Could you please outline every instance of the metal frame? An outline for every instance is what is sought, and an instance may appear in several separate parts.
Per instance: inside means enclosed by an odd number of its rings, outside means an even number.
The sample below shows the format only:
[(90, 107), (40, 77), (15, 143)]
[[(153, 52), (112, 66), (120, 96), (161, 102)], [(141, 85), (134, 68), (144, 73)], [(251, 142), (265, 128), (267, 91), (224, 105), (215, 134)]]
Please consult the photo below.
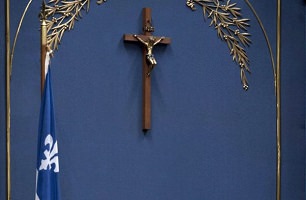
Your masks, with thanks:
[[(10, 81), (12, 65), (13, 52), (11, 52), (10, 31), (10, 0), (5, 0), (5, 21), (6, 51), (6, 67), (5, 65), (6, 73), (6, 189), (7, 187), (6, 194), (7, 200), (11, 200), (11, 145), (11, 138), (10, 140), (11, 131), (10, 127), (11, 121), (11, 116), (10, 85)], [(275, 81), (276, 93), (276, 135), (277, 153), (276, 176), (276, 200), (281, 200), (281, 0), (277, 0), (277, 33), (276, 40), (277, 38), (276, 67)], [(44, 59), (47, 48), (47, 42), (46, 23), (45, 19), (42, 19), (41, 48), (41, 59), (42, 73), (44, 73)], [(15, 45), (19, 30), (18, 28), (15, 39), (14, 44)], [(101, 3), (105, 2), (105, 0), (100, 0), (96, 3)], [(19, 25), (19, 28), (21, 26), (23, 17), (22, 18)], [(28, 5), (24, 13), (24, 15), (31, 1), (30, 0)], [(42, 80), (42, 86), (43, 84), (43, 78)]]

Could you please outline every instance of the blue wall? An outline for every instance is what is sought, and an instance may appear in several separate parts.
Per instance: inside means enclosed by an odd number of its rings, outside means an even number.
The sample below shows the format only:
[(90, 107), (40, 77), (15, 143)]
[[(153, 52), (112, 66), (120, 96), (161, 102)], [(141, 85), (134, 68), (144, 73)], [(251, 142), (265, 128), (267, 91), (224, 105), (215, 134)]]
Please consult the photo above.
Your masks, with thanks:
[[(123, 199), (167, 200), (172, 199), (182, 200), (193, 199), (218, 200), (223, 199), (234, 200), (275, 200), (276, 164), (276, 144), (275, 101), (272, 71), (268, 50), (261, 30), (253, 14), (242, 0), (235, 1), (242, 9), (243, 17), (251, 19), (250, 33), (253, 44), (247, 50), (251, 63), (252, 74), (248, 76), (250, 88), (246, 93), (241, 87), (239, 67), (233, 62), (225, 43), (219, 40), (213, 27), (209, 27), (209, 20), (204, 21), (200, 7), (194, 13), (185, 6), (185, 2), (136, 0), (132, 3), (110, 0), (105, 4), (98, 7), (93, 0), (89, 11), (76, 25), (74, 30), (66, 33), (59, 48), (52, 60), (54, 100), (59, 144), (62, 198), (67, 200), (102, 199), (114, 200)], [(40, 2), (33, 2), (25, 19), (14, 56), (12, 83), (12, 200), (34, 199), (37, 134), (40, 97), (40, 69), (39, 24), (38, 15)], [(300, 200), (305, 198), (305, 81), (305, 21), (303, 0), (293, 1), (285, 0), (283, 4), (282, 53), (283, 146), (282, 185), (282, 200)], [(141, 56), (141, 46), (134, 44), (127, 44), (122, 41), (123, 33), (141, 33), (142, 7), (151, 7), (156, 34), (172, 37), (171, 45), (154, 49), (158, 64), (152, 73), (152, 130), (145, 136), (141, 129), (141, 101), (142, 97)], [(254, 5), (266, 28), (275, 52), (276, 18), (276, 1), (256, 1)], [(0, 151), (0, 200), (5, 198), (5, 139), (4, 112), (0, 119)], [(12, 30), (15, 30), (26, 2), (11, 0)], [(0, 27), (0, 56), (4, 60), (4, 26)], [(1, 107), (4, 111), (4, 77), (1, 76)], [(4, 74), (2, 60), (0, 74)], [(0, 20), (4, 23), (4, 13)]]

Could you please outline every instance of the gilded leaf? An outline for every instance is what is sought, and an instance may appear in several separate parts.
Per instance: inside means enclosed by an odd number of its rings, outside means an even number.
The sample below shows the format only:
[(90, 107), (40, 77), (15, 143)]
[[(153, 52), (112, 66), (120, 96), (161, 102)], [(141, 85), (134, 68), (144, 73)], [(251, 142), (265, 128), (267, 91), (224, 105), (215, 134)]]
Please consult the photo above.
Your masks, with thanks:
[(237, 3), (232, 3), (228, 0), (225, 5), (220, 5), (220, 0), (187, 0), (190, 5), (195, 3), (201, 6), (203, 11), (204, 16), (211, 20), (209, 26), (215, 25), (214, 26), (217, 32), (218, 37), (222, 40), (226, 42), (233, 60), (239, 65), (242, 70), (241, 80), (243, 84), (243, 89), (248, 88), (247, 82), (244, 70), (249, 71), (249, 60), (245, 50), (242, 46), (248, 46), (251, 44), (250, 35), (247, 31), (247, 27), (249, 27), (249, 19), (242, 18), (240, 12), (242, 8), (236, 7)]
[[(51, 50), (57, 50), (65, 31), (73, 29), (75, 25), (75, 21), (78, 21), (82, 16), (82, 10), (89, 11), (90, 0), (74, 0), (70, 1), (66, 0), (49, 0), (48, 4), (45, 6), (45, 10), (47, 21), (46, 19), (47, 25), (47, 44)], [(106, 0), (98, 0), (97, 3), (101, 3), (106, 2)]]

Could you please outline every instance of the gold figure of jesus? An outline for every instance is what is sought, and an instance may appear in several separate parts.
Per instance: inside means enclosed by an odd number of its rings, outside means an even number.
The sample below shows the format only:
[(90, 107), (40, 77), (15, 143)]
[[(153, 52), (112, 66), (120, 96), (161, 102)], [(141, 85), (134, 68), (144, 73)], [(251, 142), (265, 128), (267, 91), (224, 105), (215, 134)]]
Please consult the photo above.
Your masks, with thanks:
[(150, 76), (151, 72), (156, 64), (157, 64), (157, 62), (154, 56), (153, 51), (153, 47), (164, 39), (166, 37), (155, 38), (157, 37), (151, 36), (147, 39), (149, 40), (144, 41), (142, 38), (137, 35), (134, 35), (135, 38), (145, 45), (147, 52), (146, 56), (147, 60), (148, 61), (150, 65), (150, 69), (147, 75)]

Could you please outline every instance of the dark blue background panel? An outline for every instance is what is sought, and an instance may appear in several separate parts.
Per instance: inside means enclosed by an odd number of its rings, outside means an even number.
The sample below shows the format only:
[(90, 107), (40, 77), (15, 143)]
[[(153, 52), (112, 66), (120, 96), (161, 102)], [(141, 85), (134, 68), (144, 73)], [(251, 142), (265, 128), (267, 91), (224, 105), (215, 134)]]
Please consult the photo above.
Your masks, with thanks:
[[(128, 3), (110, 0), (100, 6), (92, 2), (89, 13), (83, 13), (82, 19), (75, 24), (74, 30), (66, 32), (51, 64), (56, 120), (56, 130), (59, 143), (61, 188), (63, 199), (70, 200), (118, 199), (135, 200), (201, 199), (214, 200), (226, 199), (231, 200), (275, 200), (276, 178), (276, 112), (273, 75), (268, 49), (262, 32), (253, 14), (243, 0), (237, 0), (237, 6), (242, 8), (242, 15), (250, 20), (251, 46), (246, 50), (250, 60), (251, 74), (247, 74), (251, 88), (246, 92), (241, 87), (239, 66), (233, 62), (226, 44), (218, 38), (214, 27), (209, 27), (210, 20), (204, 18), (200, 7), (194, 12), (185, 6), (185, 1), (161, 1), (137, 0)], [(33, 2), (20, 33), (15, 55), (12, 82), (12, 200), (34, 199), (37, 136), (40, 96), (40, 71), (39, 22), (38, 17), (40, 2)], [(282, 195), (284, 200), (300, 200), (304, 198), (305, 130), (304, 92), (305, 71), (304, 6), (303, 2), (283, 1), (283, 12), (282, 90), (283, 108), (283, 170)], [(142, 49), (140, 45), (124, 43), (122, 36), (126, 33), (141, 33), (142, 11), (144, 7), (151, 7), (155, 30), (154, 35), (172, 37), (171, 45), (155, 47), (154, 54), (158, 63), (152, 74), (152, 130), (145, 135), (142, 131)], [(276, 17), (276, 1), (256, 1), (253, 5), (263, 21), (275, 53)], [(16, 28), (22, 10), (26, 4), (16, 0), (12, 0), (12, 30)], [(1, 166), (1, 191), (5, 191), (4, 166)], [(0, 153), (1, 163), (4, 163), (4, 153)], [(1, 139), (0, 147), (4, 150), (4, 143)], [(2, 139), (5, 132), (2, 127), (1, 131)]]

